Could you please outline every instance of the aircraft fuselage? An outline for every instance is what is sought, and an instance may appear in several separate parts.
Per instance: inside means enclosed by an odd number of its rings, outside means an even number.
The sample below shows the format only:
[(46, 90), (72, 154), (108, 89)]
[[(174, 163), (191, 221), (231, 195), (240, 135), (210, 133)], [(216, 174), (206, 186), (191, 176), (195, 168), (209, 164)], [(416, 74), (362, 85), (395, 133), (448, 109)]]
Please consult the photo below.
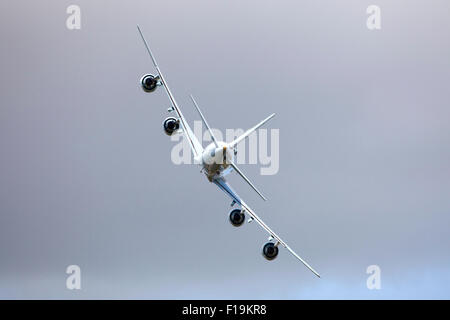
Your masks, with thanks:
[(201, 156), (201, 162), (205, 173), (210, 181), (219, 176), (226, 176), (233, 168), (229, 165), (230, 161), (234, 161), (234, 155), (231, 149), (227, 145), (224, 141), (218, 141), (219, 148), (213, 143), (209, 144), (204, 150)]

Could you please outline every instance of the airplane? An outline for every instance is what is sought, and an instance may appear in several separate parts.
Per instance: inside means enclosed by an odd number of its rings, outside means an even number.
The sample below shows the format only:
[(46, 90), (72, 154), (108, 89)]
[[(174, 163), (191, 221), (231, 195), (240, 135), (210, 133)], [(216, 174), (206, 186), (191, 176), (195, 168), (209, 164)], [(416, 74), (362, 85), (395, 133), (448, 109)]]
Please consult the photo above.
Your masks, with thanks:
[(236, 165), (234, 159), (237, 144), (244, 140), (251, 134), (275, 116), (274, 113), (254, 126), (232, 141), (227, 143), (217, 140), (193, 96), (189, 95), (193, 104), (206, 128), (210, 134), (212, 142), (205, 149), (200, 143), (188, 124), (167, 83), (145, 38), (139, 26), (137, 26), (138, 31), (155, 68), (158, 75), (146, 74), (141, 78), (140, 83), (143, 90), (148, 93), (153, 92), (159, 87), (163, 87), (170, 101), (171, 105), (167, 112), (175, 112), (177, 117), (169, 117), (164, 120), (163, 125), (163, 129), (168, 136), (181, 132), (187, 140), (194, 156), (194, 162), (202, 166), (201, 172), (205, 174), (208, 180), (216, 185), (232, 199), (231, 207), (237, 204), (238, 208), (232, 209), (229, 214), (229, 219), (231, 224), (236, 227), (242, 226), (246, 219), (246, 212), (249, 216), (248, 223), (255, 221), (269, 234), (268, 242), (263, 245), (262, 254), (267, 260), (273, 260), (278, 256), (279, 250), (279, 244), (285, 248), (319, 278), (319, 273), (312, 268), (309, 264), (296, 253), (270, 228), (263, 221), (243, 200), (229, 185), (224, 177), (234, 170), (238, 174), (244, 179), (247, 183), (262, 199), (267, 200), (263, 195), (252, 183)]

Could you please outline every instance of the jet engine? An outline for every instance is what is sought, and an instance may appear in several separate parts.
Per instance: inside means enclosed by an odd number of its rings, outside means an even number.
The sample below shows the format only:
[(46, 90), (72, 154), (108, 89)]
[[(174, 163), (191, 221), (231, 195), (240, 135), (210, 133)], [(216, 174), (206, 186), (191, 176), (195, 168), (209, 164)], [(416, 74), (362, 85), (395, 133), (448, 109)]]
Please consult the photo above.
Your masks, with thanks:
[(141, 85), (142, 89), (146, 92), (153, 92), (159, 84), (159, 78), (158, 76), (154, 76), (150, 74), (146, 74), (148, 75), (144, 75), (141, 79)]
[(170, 136), (176, 131), (179, 129), (179, 122), (176, 118), (172, 117), (168, 117), (170, 118), (166, 118), (163, 123), (163, 127), (166, 134)]
[(239, 209), (235, 209), (231, 211), (229, 215), (230, 222), (233, 226), (238, 227), (242, 225), (245, 221), (245, 215), (243, 211)]
[(263, 256), (268, 260), (272, 260), (276, 258), (278, 254), (279, 251), (278, 246), (277, 246), (272, 242), (267, 242), (263, 247), (262, 252)]

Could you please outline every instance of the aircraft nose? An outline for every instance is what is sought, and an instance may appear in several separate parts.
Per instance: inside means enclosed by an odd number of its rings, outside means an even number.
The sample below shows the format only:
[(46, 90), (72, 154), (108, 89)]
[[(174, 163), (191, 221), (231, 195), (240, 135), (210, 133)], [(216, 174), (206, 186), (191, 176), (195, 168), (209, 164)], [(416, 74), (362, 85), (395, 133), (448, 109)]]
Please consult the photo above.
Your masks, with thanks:
[(234, 161), (234, 157), (233, 155), (232, 148), (228, 148), (228, 146), (224, 146), (222, 150), (223, 152), (223, 158), (224, 164), (226, 164), (228, 165)]
[(226, 151), (227, 151), (227, 147), (225, 146), (223, 146), (223, 151), (222, 149), (223, 155), (223, 160), (225, 164), (226, 162), (227, 157), (226, 159), (227, 154)]

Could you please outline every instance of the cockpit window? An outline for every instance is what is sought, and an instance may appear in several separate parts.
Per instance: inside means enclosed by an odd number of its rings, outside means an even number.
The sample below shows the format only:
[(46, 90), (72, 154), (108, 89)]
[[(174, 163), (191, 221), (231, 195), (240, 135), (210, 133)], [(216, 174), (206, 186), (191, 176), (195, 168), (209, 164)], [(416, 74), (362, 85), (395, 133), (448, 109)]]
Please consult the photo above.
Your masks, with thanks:
[(215, 149), (213, 149), (210, 154), (211, 157), (215, 157)]

